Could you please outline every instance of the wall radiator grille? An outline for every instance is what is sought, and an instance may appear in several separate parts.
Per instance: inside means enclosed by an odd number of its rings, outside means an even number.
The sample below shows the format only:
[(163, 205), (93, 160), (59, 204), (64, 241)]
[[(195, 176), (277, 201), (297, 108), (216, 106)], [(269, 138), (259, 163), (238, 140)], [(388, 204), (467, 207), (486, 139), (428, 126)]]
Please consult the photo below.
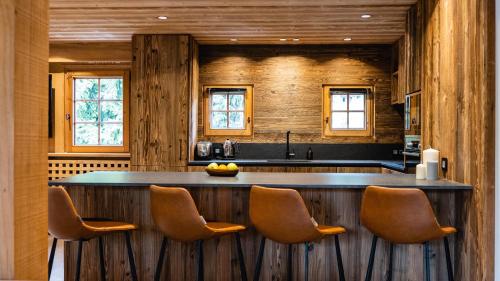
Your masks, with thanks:
[(130, 171), (130, 160), (128, 159), (121, 160), (115, 159), (111, 160), (95, 159), (48, 159), (48, 180), (54, 180), (85, 173), (96, 171)]

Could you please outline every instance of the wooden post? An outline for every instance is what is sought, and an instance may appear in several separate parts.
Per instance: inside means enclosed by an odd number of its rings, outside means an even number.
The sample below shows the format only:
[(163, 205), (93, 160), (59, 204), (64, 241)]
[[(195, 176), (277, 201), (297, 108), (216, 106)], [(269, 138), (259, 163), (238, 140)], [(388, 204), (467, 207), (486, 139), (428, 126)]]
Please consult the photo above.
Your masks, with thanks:
[(0, 227), (0, 279), (31, 280), (47, 280), (47, 182), (48, 80), (48, 0), (29, 1), (11, 0), (1, 0), (0, 5)]

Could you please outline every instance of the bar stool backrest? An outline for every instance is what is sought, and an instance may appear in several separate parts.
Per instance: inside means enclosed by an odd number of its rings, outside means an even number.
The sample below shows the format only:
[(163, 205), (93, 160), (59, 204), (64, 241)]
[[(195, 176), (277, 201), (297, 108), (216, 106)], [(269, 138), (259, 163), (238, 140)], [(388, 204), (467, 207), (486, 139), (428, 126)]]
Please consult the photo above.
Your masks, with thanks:
[(69, 195), (63, 187), (57, 186), (59, 187), (48, 187), (48, 225), (49, 233), (58, 239), (67, 240), (71, 241), (80, 239), (88, 232), (83, 223), (75, 208)]
[(250, 195), (250, 219), (259, 232), (269, 239), (286, 244), (300, 243), (315, 240), (321, 237), (321, 234), (313, 223), (310, 215), (300, 194), (295, 189), (268, 188), (257, 186), (253, 186)]
[(375, 235), (393, 243), (404, 244), (413, 244), (426, 242), (435, 237), (439, 237), (442, 232), (439, 224), (436, 219), (431, 205), (426, 195), (422, 190), (413, 188), (389, 188), (374, 186), (368, 186), (364, 193), (361, 206), (361, 223)]
[(184, 188), (172, 187), (161, 187), (152, 185), (150, 189), (151, 212), (154, 220), (158, 228), (170, 239), (181, 241), (192, 241), (209, 238), (214, 233), (207, 228), (197, 209), (193, 199), (188, 191)]

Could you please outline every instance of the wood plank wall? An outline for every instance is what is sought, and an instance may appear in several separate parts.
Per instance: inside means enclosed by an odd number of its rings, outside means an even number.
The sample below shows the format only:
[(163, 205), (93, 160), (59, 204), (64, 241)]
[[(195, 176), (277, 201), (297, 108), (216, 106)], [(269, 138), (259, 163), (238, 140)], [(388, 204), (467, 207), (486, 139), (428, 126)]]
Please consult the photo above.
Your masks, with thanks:
[(0, 142), (0, 280), (46, 280), (47, 276), (47, 152), (48, 80), (48, 0), (26, 1), (7, 0), (0, 2), (0, 128), (1, 135)]
[[(254, 84), (254, 136), (235, 138), (243, 142), (284, 142), (286, 130), (292, 130), (291, 138), (293, 142), (327, 143), (351, 142), (364, 143), (397, 143), (402, 142), (403, 126), (403, 119), (391, 105), (391, 47), (386, 45), (376, 46), (336, 46), (328, 45), (316, 46), (312, 45), (288, 46), (200, 46), (200, 86), (214, 84)], [(322, 84), (370, 84), (375, 85), (376, 96), (375, 101), (375, 137), (345, 137), (322, 138)], [(198, 131), (199, 139), (208, 139), (214, 141), (224, 141), (225, 137), (203, 137), (202, 97), (200, 99), (198, 114)]]
[[(416, 21), (410, 18), (407, 33), (416, 33), (413, 50), (422, 49), (422, 58), (415, 57), (416, 61), (415, 70), (420, 63), (421, 72), (414, 71), (406, 81), (408, 89), (421, 80), (423, 116), (423, 144), (425, 149), (431, 146), (441, 151), (441, 156), (449, 159), (448, 173), (442, 173), (446, 178), (474, 185), (473, 195), (468, 204), (459, 207), (467, 210), (467, 222), (459, 234), (464, 236), (463, 250), (460, 251), (460, 262), (456, 270), (456, 280), (493, 280), (494, 171), (495, 125), (494, 46), (494, 0), (484, 0), (456, 1), (452, 0), (420, 0), (417, 4)], [(411, 24), (422, 24), (421, 32)], [(414, 16), (412, 8), (408, 16)]]
[(191, 59), (193, 42), (189, 35), (134, 35), (132, 42), (131, 94), (130, 137), (131, 170), (149, 171), (166, 170), (181, 170), (186, 167), (188, 151), (189, 108), (192, 74)]

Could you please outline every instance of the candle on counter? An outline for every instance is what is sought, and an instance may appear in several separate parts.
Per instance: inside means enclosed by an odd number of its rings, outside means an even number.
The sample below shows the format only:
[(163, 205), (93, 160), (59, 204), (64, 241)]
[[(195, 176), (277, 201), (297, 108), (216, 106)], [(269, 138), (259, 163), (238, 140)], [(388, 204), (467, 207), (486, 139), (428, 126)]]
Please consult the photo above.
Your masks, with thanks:
[(416, 179), (418, 180), (422, 180), (426, 179), (426, 166), (422, 164), (418, 164), (416, 167)]
[(437, 180), (438, 178), (438, 161), (428, 161), (426, 167), (426, 176), (427, 180)]
[(432, 148), (430, 148), (423, 151), (423, 163), (426, 167), (427, 163), (427, 162), (432, 161), (438, 162), (439, 160), (439, 151)]

